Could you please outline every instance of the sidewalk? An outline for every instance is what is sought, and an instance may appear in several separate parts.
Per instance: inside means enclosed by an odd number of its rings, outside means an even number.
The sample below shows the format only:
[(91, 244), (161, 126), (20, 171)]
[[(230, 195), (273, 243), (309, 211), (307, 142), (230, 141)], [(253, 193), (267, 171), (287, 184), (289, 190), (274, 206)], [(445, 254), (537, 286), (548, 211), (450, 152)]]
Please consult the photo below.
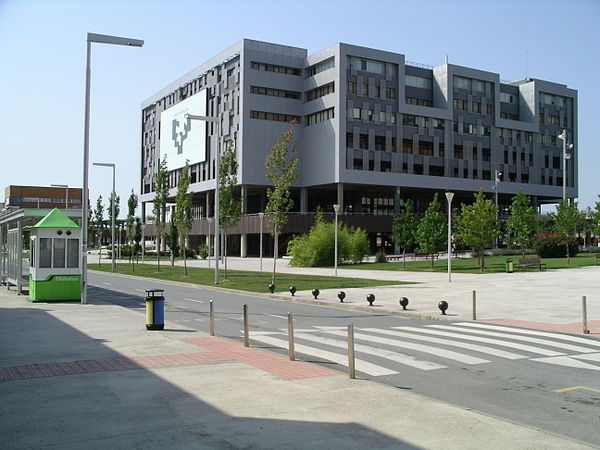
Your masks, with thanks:
[[(337, 298), (338, 289), (321, 290), (317, 302), (345, 308), (374, 311), (419, 318), (434, 319), (473, 320), (473, 291), (476, 290), (476, 318), (497, 323), (575, 333), (582, 333), (582, 296), (586, 296), (588, 325), (591, 335), (600, 335), (600, 265), (580, 268), (542, 271), (530, 270), (511, 273), (477, 274), (452, 274), (450, 284), (447, 273), (440, 273), (374, 270), (338, 269), (338, 276), (345, 277), (418, 282), (410, 285), (346, 289), (346, 298), (342, 305)], [(334, 269), (289, 267), (289, 259), (278, 259), (276, 272), (333, 276)], [(259, 258), (228, 257), (228, 268), (232, 270), (260, 270)], [(315, 302), (310, 291), (299, 291), (295, 293), (296, 301)], [(277, 286), (276, 293), (271, 296), (283, 299), (292, 299), (285, 286)], [(208, 260), (187, 260), (188, 267), (209, 267)], [(437, 305), (443, 299), (450, 305), (446, 316), (441, 315)], [(269, 273), (272, 269), (272, 258), (263, 258), (263, 271)], [(373, 307), (369, 307), (365, 296), (372, 292), (376, 298)], [(406, 297), (410, 300), (406, 312), (399, 304), (400, 297)], [(440, 260), (435, 264), (446, 265), (446, 260)], [(265, 295), (270, 296), (265, 285)], [(214, 268), (214, 260), (209, 264)]]
[(2, 398), (0, 429), (3, 448), (230, 448), (385, 448), (478, 449), (483, 447), (564, 449), (591, 448), (572, 440), (433, 400), (371, 381), (349, 379), (339, 372), (304, 362), (291, 362), (281, 356), (177, 325), (163, 332), (146, 332), (144, 315), (137, 311), (103, 303), (90, 296), (87, 306), (77, 303), (33, 304), (2, 287), (0, 291), (0, 394)]

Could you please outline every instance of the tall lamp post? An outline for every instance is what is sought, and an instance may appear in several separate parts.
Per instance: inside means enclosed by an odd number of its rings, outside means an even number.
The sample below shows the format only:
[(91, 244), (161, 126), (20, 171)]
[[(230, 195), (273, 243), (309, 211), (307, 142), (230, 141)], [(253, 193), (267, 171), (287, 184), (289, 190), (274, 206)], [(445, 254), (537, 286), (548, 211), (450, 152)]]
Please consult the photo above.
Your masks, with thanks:
[(557, 137), (563, 141), (563, 153), (562, 157), (563, 161), (562, 169), (563, 175), (563, 201), (567, 200), (566, 188), (567, 172), (566, 168), (567, 166), (567, 162), (570, 158), (572, 154), (568, 153), (567, 154), (567, 150), (573, 149), (573, 144), (567, 144), (567, 134), (566, 129), (563, 129), (562, 133)]
[(87, 249), (88, 237), (87, 235), (89, 202), (88, 183), (89, 155), (89, 129), (91, 97), (91, 44), (94, 43), (142, 47), (145, 41), (141, 40), (91, 33), (87, 33), (86, 79), (84, 134), (84, 140), (82, 202), (82, 217), (81, 222), (82, 226), (81, 265), (81, 304), (87, 304)]
[(113, 174), (112, 186), (111, 199), (111, 245), (112, 267), (112, 272), (115, 272), (116, 267), (115, 260), (115, 206), (116, 202), (115, 179), (116, 165), (113, 163), (93, 163), (94, 167), (95, 166), (107, 167), (112, 168)]
[(338, 252), (338, 213), (340, 208), (340, 204), (334, 204), (333, 206), (335, 214), (335, 230), (334, 234), (335, 238), (334, 239), (335, 243), (334, 250), (334, 274), (337, 278), (337, 274)]
[(454, 194), (453, 192), (446, 192), (445, 195), (447, 199), (448, 203), (448, 235), (447, 239), (448, 243), (447, 251), (448, 257), (448, 281), (451, 282), (451, 205)]
[(216, 123), (216, 138), (217, 142), (216, 146), (215, 165), (215, 203), (214, 210), (215, 208), (214, 219), (215, 223), (214, 236), (214, 256), (215, 262), (214, 281), (215, 285), (219, 284), (219, 234), (220, 229), (219, 220), (219, 183), (220, 161), (220, 122), (218, 117), (201, 116), (199, 115), (185, 114), (184, 118), (188, 121), (197, 120), (207, 122)]
[(259, 237), (260, 243), (260, 259), (259, 257), (260, 263), (260, 272), (264, 271), (263, 270), (263, 265), (262, 261), (263, 257), (263, 226), (264, 212), (260, 212), (258, 213), (260, 220), (260, 239)]
[(65, 209), (68, 209), (68, 185), (62, 184), (51, 184), (51, 187), (58, 187), (65, 188)]
[(208, 268), (210, 268), (211, 264), (210, 244), (211, 230), (211, 225), (213, 221), (213, 218), (207, 218), (208, 226), (208, 238), (207, 236), (208, 248), (209, 252), (208, 253)]

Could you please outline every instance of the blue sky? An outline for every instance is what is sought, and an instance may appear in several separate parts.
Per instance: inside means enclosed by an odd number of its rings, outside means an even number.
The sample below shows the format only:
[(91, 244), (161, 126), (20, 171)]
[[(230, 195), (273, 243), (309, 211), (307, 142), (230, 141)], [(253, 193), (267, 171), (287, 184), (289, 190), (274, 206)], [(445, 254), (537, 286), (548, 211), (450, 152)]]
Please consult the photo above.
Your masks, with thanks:
[[(579, 206), (593, 206), (600, 193), (600, 121), (597, 112), (600, 105), (600, 0), (544, 1), (326, 1), (184, 1), (0, 0), (0, 153), (2, 164), (0, 187), (17, 184), (82, 186), (82, 170), (86, 40), (86, 32), (130, 37), (146, 40), (143, 49), (98, 44), (93, 47), (90, 161), (117, 163), (117, 191), (121, 198), (122, 215), (132, 187), (138, 193), (140, 125), (140, 105), (143, 100), (241, 38), (257, 39), (306, 48), (311, 54), (339, 41), (406, 54), (407, 60), (432, 65), (442, 64), (447, 54), (451, 63), (500, 73), (502, 80), (514, 80), (529, 76), (561, 83), (579, 91)], [(111, 170), (104, 168), (90, 167), (90, 184), (92, 204), (100, 194), (107, 199), (111, 188)]]

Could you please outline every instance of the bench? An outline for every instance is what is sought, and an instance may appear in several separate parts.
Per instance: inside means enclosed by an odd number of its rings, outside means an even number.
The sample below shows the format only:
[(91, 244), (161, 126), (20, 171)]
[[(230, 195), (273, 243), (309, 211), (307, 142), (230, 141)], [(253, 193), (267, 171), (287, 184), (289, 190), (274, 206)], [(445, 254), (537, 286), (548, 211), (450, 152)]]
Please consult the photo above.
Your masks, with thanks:
[(453, 252), (453, 256), (458, 259), (459, 259), (462, 257), (466, 257), (468, 252), (468, 250), (454, 250)]
[(425, 258), (425, 260), (432, 259), (437, 259), (439, 258), (439, 254), (437, 253), (429, 254), (431, 253), (414, 253), (413, 258), (413, 260), (416, 260), (418, 258)]
[(539, 267), (540, 271), (546, 269), (546, 264), (541, 262), (540, 258), (538, 257), (531, 257), (527, 258), (520, 258), (519, 260), (519, 264), (522, 269), (526, 269), (529, 267)]

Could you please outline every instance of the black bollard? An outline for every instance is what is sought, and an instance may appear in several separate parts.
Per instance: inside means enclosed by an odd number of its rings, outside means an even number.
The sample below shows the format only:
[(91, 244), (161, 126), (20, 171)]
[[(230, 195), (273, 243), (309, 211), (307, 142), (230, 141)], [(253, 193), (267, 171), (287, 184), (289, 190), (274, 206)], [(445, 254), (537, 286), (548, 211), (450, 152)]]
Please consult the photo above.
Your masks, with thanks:
[(374, 294), (370, 293), (372, 294), (368, 294), (366, 298), (369, 303), (369, 306), (372, 306), (374, 301), (375, 301), (375, 297)]
[(317, 298), (320, 293), (319, 289), (316, 289), (316, 288), (312, 290), (312, 295), (313, 295), (316, 300)]
[(289, 292), (290, 292), (292, 296), (294, 296), (297, 289), (295, 289), (297, 288), (293, 285), (289, 287)]
[(268, 286), (269, 291), (273, 294), (275, 289), (275, 284), (271, 283)]
[(343, 303), (346, 296), (345, 292), (343, 291), (339, 291), (337, 295), (338, 299)]
[(401, 297), (399, 301), (400, 304), (403, 308), (403, 310), (406, 310), (406, 308), (409, 303), (409, 302), (408, 298), (404, 297)]
[(445, 301), (443, 300), (438, 303), (438, 308), (441, 310), (442, 314), (442, 315), (446, 315), (446, 311), (448, 308), (448, 303)]

